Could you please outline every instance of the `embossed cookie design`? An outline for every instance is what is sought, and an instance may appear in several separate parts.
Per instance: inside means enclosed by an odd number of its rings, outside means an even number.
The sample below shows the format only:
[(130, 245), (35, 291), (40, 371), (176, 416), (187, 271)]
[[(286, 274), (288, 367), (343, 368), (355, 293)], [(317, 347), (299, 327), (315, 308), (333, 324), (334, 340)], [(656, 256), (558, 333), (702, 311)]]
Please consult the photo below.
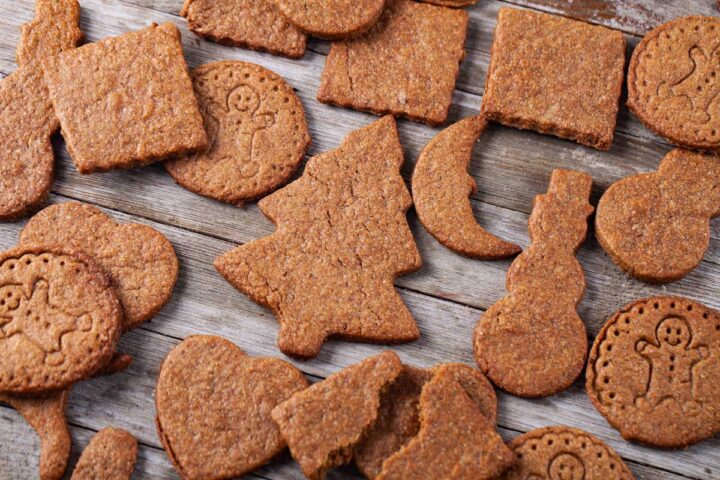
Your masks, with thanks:
[(79, 254), (71, 254), (63, 250), (39, 246), (25, 246), (0, 254), (0, 359), (0, 392), (34, 394), (63, 389), (98, 372), (112, 358), (122, 327), (122, 311), (110, 281), (92, 260)]
[(595, 406), (626, 439), (664, 448), (682, 448), (709, 438), (720, 431), (720, 397), (717, 392), (720, 376), (720, 314), (697, 303), (681, 297), (655, 297), (637, 301), (623, 308), (608, 321), (597, 337), (591, 351), (587, 373), (587, 392)]
[(303, 31), (314, 36), (327, 39), (341, 39), (356, 36), (367, 31), (377, 22), (385, 7), (386, 0), (336, 0), (329, 2), (322, 0), (278, 0), (278, 6), (280, 10), (290, 22)]
[(715, 152), (720, 152), (720, 36), (720, 18), (696, 16), (675, 19), (652, 30), (643, 39), (633, 53), (628, 74), (628, 106), (646, 126), (678, 146)]
[(515, 395), (526, 397), (539, 397), (553, 394), (568, 388), (580, 374), (584, 365), (587, 351), (587, 337), (585, 326), (575, 309), (583, 296), (585, 288), (585, 277), (581, 266), (575, 257), (575, 253), (585, 240), (588, 228), (587, 219), (593, 210), (589, 202), (592, 180), (589, 175), (569, 170), (554, 170), (547, 194), (536, 196), (529, 222), (529, 228), (532, 244), (511, 265), (506, 278), (508, 295), (488, 309), (478, 322), (474, 336), (474, 353), (479, 367), (495, 385)]
[(194, 87), (209, 137), (209, 146), (205, 151), (165, 162), (167, 170), (179, 184), (199, 194), (235, 205), (261, 197), (290, 179), (302, 160), (310, 141), (310, 137), (302, 105), (291, 86), (276, 74), (260, 66), (248, 63), (227, 61), (203, 65), (192, 72)]
[(114, 480), (130, 480), (135, 467), (138, 447), (136, 439), (131, 434), (124, 430), (112, 428), (105, 428), (94, 436), (83, 452), (74, 470), (71, 480), (97, 480), (101, 479)]
[(468, 197), (477, 190), (475, 180), (467, 173), (475, 143), (489, 125), (482, 117), (478, 116), (463, 120), (443, 131), (430, 142), (422, 152), (416, 164), (412, 179), (412, 190), (415, 209), (422, 224), (443, 245), (461, 254), (485, 260), (507, 258), (522, 251), (519, 246), (506, 242), (485, 231), (476, 221)]
[(710, 237), (710, 219), (720, 215), (720, 157), (677, 149), (672, 151), (663, 159), (657, 172), (640, 174), (627, 177), (610, 186), (599, 202), (596, 218), (596, 235), (601, 245), (614, 261), (631, 275), (647, 282), (662, 283), (678, 280), (693, 270), (701, 261), (709, 245)]

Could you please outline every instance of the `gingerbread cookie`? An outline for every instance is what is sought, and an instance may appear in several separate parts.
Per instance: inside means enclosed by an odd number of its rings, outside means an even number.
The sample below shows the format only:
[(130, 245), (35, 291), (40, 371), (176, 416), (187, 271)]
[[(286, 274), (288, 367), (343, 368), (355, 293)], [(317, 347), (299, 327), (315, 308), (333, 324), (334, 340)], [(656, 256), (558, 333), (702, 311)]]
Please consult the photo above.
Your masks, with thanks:
[(608, 150), (612, 143), (624, 75), (625, 55), (625, 40), (621, 32), (558, 16), (511, 8), (500, 8), (482, 104), (482, 113), (486, 118), (509, 126), (541, 132), (572, 140), (602, 150)]
[(478, 0), (419, 0), (428, 3), (437, 5), (454, 8), (458, 8), (466, 6), (472, 5), (478, 2)]
[(420, 220), (427, 230), (442, 244), (458, 253), (485, 260), (506, 258), (515, 255), (522, 250), (519, 246), (506, 242), (485, 231), (476, 221), (468, 197), (477, 190), (475, 180), (467, 173), (474, 145), (487, 127), (487, 121), (478, 116), (463, 120), (443, 131), (426, 146), (417, 162), (412, 178), (412, 185), (414, 206)]
[(517, 437), (510, 445), (514, 451), (517, 459), (515, 465), (500, 479), (505, 480), (634, 480), (634, 476), (618, 454), (593, 435), (578, 429), (562, 426), (537, 429)]
[(293, 457), (299, 464), (305, 476), (311, 480), (323, 480), (328, 470), (346, 463), (351, 459), (354, 447), (378, 418), (381, 396), (400, 375), (403, 367), (397, 355), (391, 351), (386, 351), (334, 374), (278, 405), (272, 412), (272, 417), (278, 425), (282, 436), (287, 442)]
[(122, 329), (122, 309), (110, 281), (95, 262), (81, 254), (54, 247), (27, 245), (0, 254), (0, 359), (0, 392), (10, 393), (37, 394), (63, 389), (76, 382), (90, 377), (100, 370), (113, 356)]
[(158, 231), (148, 226), (136, 224), (119, 224), (96, 207), (76, 202), (68, 202), (46, 208), (31, 219), (22, 231), (20, 237), (21, 244), (61, 244), (84, 252), (96, 260), (112, 279), (124, 311), (124, 329), (129, 330), (152, 318), (170, 299), (178, 274), (178, 261), (171, 243)]
[(336, 0), (332, 2), (321, 0), (279, 0), (278, 5), (281, 12), (289, 21), (301, 30), (314, 36), (327, 39), (343, 39), (356, 36), (369, 30), (379, 19), (385, 7), (386, 0)]
[(628, 440), (665, 448), (683, 448), (712, 436), (720, 431), (720, 396), (717, 389), (720, 384), (720, 360), (716, 352), (720, 349), (720, 314), (688, 299), (677, 297), (655, 297), (637, 301), (624, 307), (608, 321), (596, 338), (591, 351), (587, 371), (587, 392), (596, 408)]
[(447, 369), (440, 369), (434, 373), (432, 380), (423, 387), (419, 404), (421, 428), (417, 436), (383, 463), (382, 471), (376, 480), (412, 480), (459, 479), (490, 480), (504, 472), (514, 461), (514, 455), (494, 430), (494, 424), (490, 422), (457, 381), (454, 373)]
[(657, 172), (629, 176), (611, 185), (599, 202), (596, 219), (596, 235), (600, 243), (613, 260), (631, 275), (651, 283), (664, 283), (680, 279), (699, 265), (709, 245), (710, 237), (710, 219), (720, 215), (720, 157), (677, 149), (672, 151), (663, 159)]
[(278, 342), (280, 350), (289, 355), (304, 358), (316, 356), (325, 340), (331, 335), (357, 341), (393, 343), (416, 340), (419, 334), (415, 321), (393, 286), (394, 277), (419, 269), (421, 260), (406, 218), (411, 199), (400, 173), (403, 156), (394, 119), (387, 117), (350, 134), (338, 149), (310, 159), (301, 178), (259, 202), (260, 210), (279, 227), (273, 235), (236, 248), (217, 259), (214, 265), (228, 281), (255, 301), (271, 308), (281, 325)]
[(35, 16), (34, 20), (22, 26), (21, 35), (16, 55), (18, 66), (27, 65), (36, 60), (56, 55), (60, 52), (77, 46), (83, 38), (83, 34), (79, 27), (80, 15), (80, 6), (77, 0), (35, 0)]
[(180, 14), (187, 19), (189, 28), (193, 32), (214, 42), (253, 49), (293, 58), (301, 58), (304, 54), (307, 40), (305, 34), (286, 19), (280, 11), (275, 0), (186, 0)]
[(390, 114), (434, 125), (440, 125), (446, 121), (461, 62), (465, 54), (464, 47), (468, 21), (467, 12), (404, 0), (389, 0), (382, 17), (367, 34), (357, 39), (333, 43), (327, 59), (318, 94), (319, 101), (379, 114)]
[(511, 265), (506, 280), (508, 295), (488, 309), (477, 324), (474, 337), (475, 358), (480, 368), (494, 384), (515, 395), (526, 397), (539, 397), (553, 394), (568, 388), (580, 374), (584, 365), (588, 346), (586, 328), (575, 310), (585, 291), (585, 280), (582, 268), (575, 257), (575, 252), (585, 240), (588, 228), (587, 220), (593, 209), (589, 203), (592, 180), (589, 175), (569, 170), (555, 170), (552, 174), (547, 194), (536, 196), (529, 222), (529, 230), (532, 243)]
[(296, 368), (281, 360), (270, 358), (251, 358), (230, 342), (220, 337), (208, 336), (191, 336), (171, 351), (162, 364), (155, 393), (158, 434), (166, 451), (182, 478), (193, 479), (219, 479), (240, 477), (268, 462), (285, 448), (285, 443), (269, 414), (275, 406), (308, 386), (308, 381)]
[(720, 18), (696, 16), (675, 19), (654, 29), (647, 34), (633, 52), (628, 74), (628, 106), (644, 125), (676, 145), (720, 153), (720, 37)]
[(208, 150), (165, 162), (166, 169), (180, 185), (202, 195), (236, 205), (261, 197), (287, 181), (298, 167), (310, 142), (310, 137), (302, 105), (291, 87), (280, 76), (258, 65), (236, 61), (225, 61), (203, 65), (192, 72), (195, 91), (209, 136)]
[(124, 430), (112, 428), (105, 428), (96, 434), (84, 450), (74, 470), (71, 480), (97, 480), (101, 479), (112, 480), (130, 480), (135, 467), (138, 446), (136, 440), (131, 434)]
[(70, 153), (79, 172), (86, 173), (143, 165), (175, 155), (198, 151), (207, 146), (207, 137), (182, 50), (179, 31), (171, 22), (86, 45), (51, 58), (43, 65), (45, 80)]

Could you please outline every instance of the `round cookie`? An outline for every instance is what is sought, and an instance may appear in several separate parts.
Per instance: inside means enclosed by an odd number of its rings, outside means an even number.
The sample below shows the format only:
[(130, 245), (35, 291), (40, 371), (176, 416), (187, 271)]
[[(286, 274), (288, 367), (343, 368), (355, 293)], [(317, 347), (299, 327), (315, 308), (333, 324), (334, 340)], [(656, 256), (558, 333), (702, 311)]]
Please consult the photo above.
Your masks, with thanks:
[(387, 0), (278, 0), (279, 9), (291, 23), (301, 30), (316, 37), (334, 40), (352, 37), (368, 31), (380, 19)]
[(587, 371), (586, 390), (596, 408), (626, 439), (664, 448), (682, 448), (710, 437), (720, 431), (720, 314), (697, 303), (681, 297), (655, 297), (637, 301), (623, 308), (607, 322), (597, 337), (591, 351)]
[(183, 156), (164, 163), (168, 173), (182, 186), (198, 194), (228, 203), (238, 205), (261, 197), (288, 181), (299, 165), (310, 142), (310, 137), (302, 105), (291, 86), (276, 74), (258, 65), (237, 61), (223, 61), (200, 66), (192, 72), (193, 84), (209, 137), (209, 146), (204, 152)]
[(679, 146), (716, 152), (720, 150), (720, 18), (695, 16), (675, 19), (654, 29), (647, 34), (633, 53), (628, 72), (628, 106), (647, 127)]
[(24, 394), (35, 394), (63, 389), (78, 381), (91, 377), (103, 367), (113, 356), (122, 329), (122, 310), (110, 280), (92, 260), (82, 254), (69, 252), (56, 247), (29, 245), (0, 254), (0, 359), (0, 392)]
[(499, 479), (503, 480), (634, 480), (633, 474), (617, 453), (594, 436), (581, 430), (562, 426), (537, 429), (517, 437), (510, 445), (516, 455), (516, 464)]

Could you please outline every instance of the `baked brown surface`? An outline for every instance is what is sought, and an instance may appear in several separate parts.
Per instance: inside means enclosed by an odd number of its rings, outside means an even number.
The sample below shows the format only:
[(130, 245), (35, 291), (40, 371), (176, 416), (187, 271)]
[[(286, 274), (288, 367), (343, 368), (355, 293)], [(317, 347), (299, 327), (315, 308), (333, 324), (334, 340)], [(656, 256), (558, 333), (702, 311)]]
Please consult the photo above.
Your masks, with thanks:
[(441, 6), (456, 8), (472, 5), (478, 2), (478, 0), (419, 0), (424, 2)]
[(506, 276), (508, 295), (488, 309), (478, 322), (474, 336), (474, 353), (479, 367), (495, 385), (513, 394), (525, 397), (538, 397), (550, 395), (568, 388), (582, 372), (588, 347), (585, 326), (576, 309), (585, 291), (585, 277), (581, 266), (575, 257), (575, 253), (585, 240), (588, 228), (587, 220), (593, 210), (589, 202), (592, 180), (589, 175), (569, 170), (555, 170), (552, 174), (547, 194), (536, 196), (529, 222), (531, 245), (512, 264)]
[(412, 190), (415, 209), (422, 224), (441, 244), (461, 254), (485, 260), (506, 258), (521, 252), (521, 247), (502, 240), (484, 230), (475, 219), (469, 197), (477, 188), (475, 181), (467, 172), (475, 144), (487, 127), (487, 121), (479, 116), (465, 119), (442, 131), (424, 148), (416, 164), (412, 178)]
[(408, 342), (418, 338), (419, 332), (412, 316), (392, 285), (395, 277), (419, 269), (421, 260), (406, 218), (411, 199), (400, 173), (403, 157), (395, 123), (392, 117), (386, 117), (363, 128), (352, 132), (337, 149), (309, 159), (302, 177), (259, 202), (260, 210), (278, 226), (274, 234), (238, 247), (216, 259), (215, 267), (231, 284), (257, 302), (270, 308), (281, 324), (278, 345), (283, 353), (302, 358), (315, 357), (328, 337), (335, 336), (351, 340), (384, 343)]
[(356, 36), (369, 30), (379, 19), (385, 7), (385, 0), (337, 0), (330, 2), (323, 0), (278, 0), (278, 6), (283, 15), (300, 30), (317, 37), (328, 39), (342, 39)]
[(105, 428), (94, 436), (83, 452), (74, 470), (71, 480), (130, 480), (135, 467), (138, 446), (136, 440), (131, 434), (124, 430), (112, 428)]
[(461, 10), (454, 10), (407, 0), (389, 0), (381, 18), (367, 34), (357, 39), (332, 43), (318, 93), (318, 101), (378, 114), (389, 114), (438, 126), (446, 121), (460, 64), (465, 55), (464, 46), (468, 21), (468, 14)]
[(586, 384), (588, 395), (599, 412), (628, 440), (665, 448), (682, 448), (711, 437), (720, 431), (720, 360), (717, 353), (720, 348), (720, 314), (694, 301), (679, 297), (654, 297), (636, 301), (624, 307), (609, 320), (595, 339), (589, 358)]
[(624, 178), (609, 187), (599, 201), (596, 218), (596, 235), (600, 243), (613, 260), (632, 276), (653, 283), (663, 283), (677, 280), (688, 274), (700, 263), (708, 248), (710, 240), (710, 219), (720, 215), (720, 157), (676, 149), (667, 154), (663, 159), (657, 172), (638, 174)]
[(202, 195), (236, 205), (261, 197), (289, 180), (299, 165), (310, 142), (310, 136), (301, 102), (290, 85), (275, 73), (258, 65), (235, 61), (209, 63), (192, 71), (194, 87), (209, 138), (209, 147), (204, 151), (165, 162), (166, 169), (180, 185)]
[(96, 207), (76, 202), (68, 202), (48, 207), (32, 217), (20, 234), (20, 244), (58, 244), (83, 251), (97, 262), (112, 279), (124, 311), (124, 329), (128, 330), (136, 327), (153, 317), (170, 300), (178, 275), (179, 265), (173, 246), (164, 235), (149, 226), (134, 224), (119, 224)]
[(512, 8), (500, 8), (482, 104), (482, 113), (486, 118), (509, 126), (536, 131), (574, 140), (582, 144), (602, 150), (610, 149), (616, 123), (624, 75), (625, 55), (625, 41), (621, 32), (557, 16)]
[(676, 145), (688, 148), (720, 152), (720, 81), (718, 69), (720, 65), (720, 18), (696, 16), (675, 19), (654, 29), (647, 34), (633, 52), (628, 73), (628, 106), (643, 124)]
[(301, 58), (304, 54), (307, 40), (305, 34), (283, 17), (274, 0), (185, 0), (181, 15), (188, 20), (189, 29), (199, 35), (218, 43), (264, 51), (293, 58)]
[(308, 386), (307, 379), (296, 368), (284, 361), (272, 358), (251, 358), (230, 342), (220, 337), (208, 336), (191, 336), (171, 351), (162, 364), (155, 393), (158, 434), (167, 453), (183, 479), (224, 479), (237, 478), (265, 464), (286, 447), (270, 414), (271, 410), (279, 403)]
[(143, 165), (172, 156), (199, 150), (207, 147), (207, 138), (180, 43), (180, 32), (173, 24), (167, 23), (160, 26), (154, 25), (146, 29), (102, 40), (61, 54), (44, 63), (43, 69), (55, 112), (59, 118), (66, 144), (79, 172), (86, 173)]
[(391, 351), (386, 351), (334, 374), (278, 405), (272, 412), (272, 417), (279, 427), (282, 436), (287, 442), (293, 457), (299, 464), (305, 476), (311, 480), (322, 480), (330, 469), (350, 461), (355, 446), (377, 420), (382, 393), (388, 389), (404, 369), (397, 355)]
[(75, 47), (80, 43), (84, 36), (79, 27), (80, 17), (80, 6), (77, 0), (35, 0), (35, 16), (34, 20), (22, 26), (21, 35), (16, 54), (17, 63), (21, 66), (29, 64), (36, 60), (56, 55), (60, 52)]

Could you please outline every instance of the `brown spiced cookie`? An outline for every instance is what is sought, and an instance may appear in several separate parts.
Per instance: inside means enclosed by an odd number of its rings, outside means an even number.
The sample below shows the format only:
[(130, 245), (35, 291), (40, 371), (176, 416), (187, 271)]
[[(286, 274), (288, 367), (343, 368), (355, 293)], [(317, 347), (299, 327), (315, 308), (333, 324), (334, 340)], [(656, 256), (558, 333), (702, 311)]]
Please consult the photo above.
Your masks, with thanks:
[(395, 343), (415, 340), (420, 335), (414, 319), (393, 286), (395, 277), (416, 270), (421, 266), (421, 260), (406, 218), (406, 213), (412, 202), (399, 171), (404, 159), (393, 117), (386, 117), (349, 135), (338, 149), (310, 159), (301, 178), (259, 202), (261, 211), (278, 226), (275, 234), (239, 247), (216, 259), (215, 266), (228, 281), (255, 301), (271, 308), (281, 325), (278, 342), (280, 350), (289, 355), (304, 358), (316, 356), (325, 340), (331, 335), (355, 341)]
[(475, 143), (487, 128), (487, 121), (478, 116), (465, 119), (446, 129), (433, 139), (422, 152), (417, 162), (412, 178), (412, 186), (414, 206), (420, 220), (427, 230), (442, 244), (459, 253), (484, 260), (507, 258), (522, 251), (519, 246), (506, 242), (487, 232), (477, 223), (468, 197), (477, 190), (475, 180), (467, 173)]
[(279, 0), (278, 5), (281, 12), (289, 21), (301, 30), (314, 36), (327, 39), (343, 39), (356, 36), (367, 31), (377, 22), (385, 7), (386, 0), (337, 0), (330, 2), (323, 0)]
[(488, 309), (477, 324), (474, 339), (475, 358), (480, 368), (495, 385), (515, 395), (526, 397), (539, 397), (553, 394), (568, 388), (580, 374), (584, 366), (588, 345), (585, 326), (576, 309), (585, 291), (585, 277), (581, 266), (575, 257), (575, 253), (585, 240), (588, 228), (587, 219), (593, 210), (589, 202), (592, 180), (589, 175), (569, 170), (554, 170), (547, 194), (536, 196), (529, 222), (529, 230), (532, 243), (511, 265), (506, 280), (508, 295)]
[(428, 3), (447, 7), (456, 8), (472, 5), (478, 2), (478, 0), (419, 0)]
[(175, 155), (197, 151), (207, 147), (207, 138), (180, 42), (180, 32), (173, 24), (167, 23), (160, 26), (155, 25), (143, 30), (85, 45), (52, 58), (43, 65), (45, 80), (70, 153), (78, 170), (84, 173), (143, 165)]
[(637, 301), (624, 307), (609, 320), (596, 338), (591, 351), (587, 371), (587, 392), (595, 406), (626, 439), (664, 448), (682, 448), (710, 437), (720, 431), (720, 358), (717, 353), (720, 349), (720, 314), (688, 299), (677, 297), (655, 297)]
[(440, 125), (446, 121), (460, 64), (465, 55), (464, 46), (468, 21), (468, 13), (407, 0), (389, 0), (382, 17), (367, 34), (357, 39), (332, 43), (317, 98), (322, 102), (379, 114), (390, 114), (434, 125)]
[(432, 371), (406, 366), (401, 374), (388, 390), (382, 396), (377, 420), (361, 442), (354, 449), (354, 460), (360, 471), (369, 479), (374, 479), (380, 474), (384, 461), (399, 450), (418, 434), (420, 427), (419, 411), (418, 406), (422, 389), (432, 378), (434, 372), (449, 371), (491, 424), (495, 424), (497, 412), (497, 399), (492, 385), (479, 370), (461, 364), (447, 364), (436, 367)]
[(287, 181), (298, 167), (310, 142), (310, 137), (302, 105), (291, 86), (276, 74), (258, 65), (236, 61), (226, 61), (203, 65), (192, 72), (194, 86), (209, 138), (208, 150), (165, 162), (166, 169), (180, 185), (202, 195), (236, 205), (261, 197)]
[(423, 387), (419, 403), (419, 411), (421, 426), (419, 433), (404, 447), (385, 461), (377, 480), (396, 480), (412, 479), (416, 480), (457, 479), (490, 480), (504, 472), (514, 461), (514, 455), (495, 431), (494, 426), (467, 394), (450, 369), (436, 370), (431, 381)]
[(63, 389), (78, 381), (91, 377), (112, 358), (122, 327), (122, 310), (110, 280), (96, 263), (84, 255), (53, 247), (27, 245), (0, 254), (0, 359), (0, 392), (11, 393), (36, 394)]
[(608, 150), (612, 143), (624, 75), (625, 53), (625, 40), (621, 32), (558, 16), (511, 8), (500, 8), (482, 104), (482, 113), (489, 119), (509, 126), (536, 131), (570, 139), (601, 150)]
[(648, 33), (633, 52), (628, 75), (628, 106), (646, 126), (678, 146), (720, 152), (720, 35), (720, 18), (696, 16), (675, 19), (656, 28)]
[(21, 36), (17, 50), (16, 57), (18, 65), (27, 65), (38, 59), (53, 56), (63, 51), (77, 46), (83, 38), (83, 34), (79, 27), (80, 15), (80, 6), (77, 0), (35, 0), (35, 16), (34, 20), (22, 26)]
[(138, 326), (152, 317), (169, 301), (178, 275), (178, 261), (173, 247), (164, 235), (149, 226), (134, 224), (119, 224), (96, 207), (76, 202), (69, 202), (47, 207), (31, 219), (22, 231), (20, 237), (20, 244), (58, 244), (82, 251), (94, 259), (112, 279), (124, 311), (124, 329), (128, 330)]
[(307, 40), (305, 34), (286, 19), (280, 11), (275, 0), (186, 0), (180, 15), (187, 18), (190, 31), (218, 43), (264, 51), (293, 58), (301, 58), (304, 54)]
[(517, 437), (510, 445), (514, 451), (517, 459), (515, 465), (500, 479), (505, 480), (634, 480), (634, 476), (618, 454), (597, 438), (581, 430), (562, 426), (537, 429)]
[(106, 428), (96, 434), (84, 450), (74, 470), (71, 480), (130, 480), (135, 467), (138, 446), (135, 438), (128, 432), (120, 429)]
[(336, 373), (278, 405), (272, 412), (272, 417), (278, 425), (282, 436), (287, 442), (293, 457), (299, 464), (305, 476), (311, 480), (322, 480), (330, 469), (345, 464), (351, 459), (354, 447), (377, 420), (382, 393), (388, 389), (403, 371), (403, 366), (395, 352), (386, 351)]
[(281, 360), (270, 358), (251, 358), (230, 342), (220, 337), (206, 336), (191, 336), (171, 351), (162, 364), (155, 393), (158, 433), (166, 452), (183, 479), (226, 479), (239, 477), (265, 464), (286, 447), (270, 414), (275, 406), (308, 386), (307, 380), (296, 368)]
[(620, 180), (609, 187), (599, 202), (596, 218), (596, 235), (600, 243), (613, 260), (631, 275), (648, 282), (663, 283), (677, 280), (688, 274), (701, 262), (709, 245), (710, 237), (710, 219), (720, 215), (720, 157), (677, 149), (672, 151), (663, 159), (657, 172), (633, 175)]

